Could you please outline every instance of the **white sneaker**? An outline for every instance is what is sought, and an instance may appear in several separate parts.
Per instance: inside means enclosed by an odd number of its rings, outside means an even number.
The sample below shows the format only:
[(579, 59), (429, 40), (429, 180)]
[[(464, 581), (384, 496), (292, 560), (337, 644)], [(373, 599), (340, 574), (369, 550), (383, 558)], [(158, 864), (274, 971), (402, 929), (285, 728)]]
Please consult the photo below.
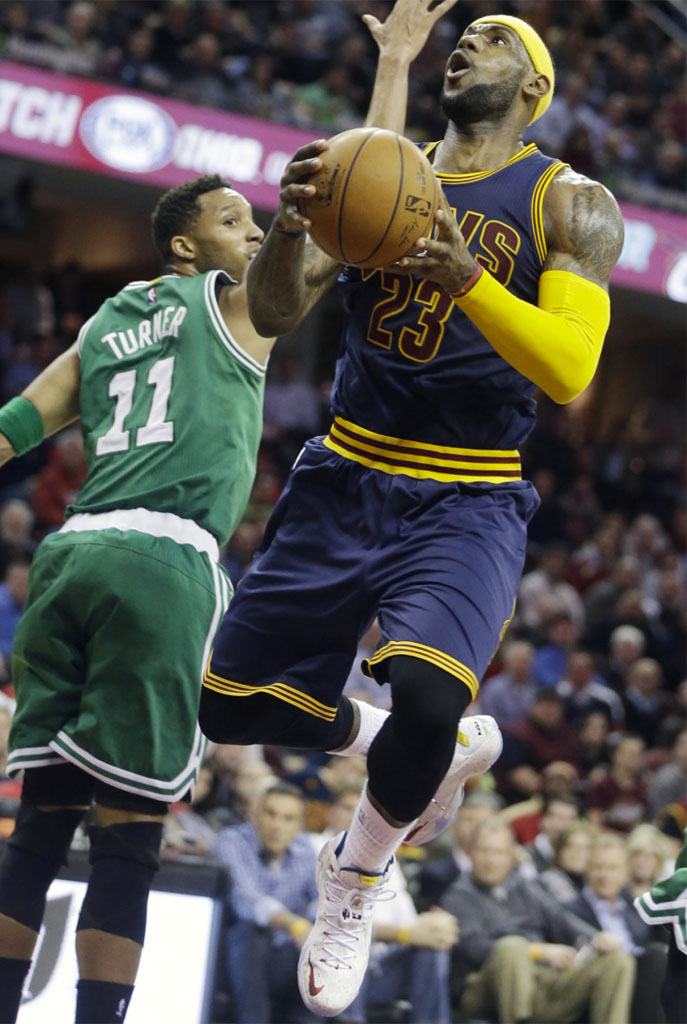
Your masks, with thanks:
[(450, 768), (436, 792), (432, 801), (416, 821), (404, 840), (407, 844), (420, 845), (428, 843), (443, 831), (455, 816), (463, 800), (465, 783), (469, 778), (486, 772), (500, 755), (503, 743), (502, 735), (496, 722), (491, 716), (477, 715), (461, 719), (456, 749)]
[(345, 1010), (353, 1001), (358, 993), (368, 964), (374, 901), (392, 898), (396, 894), (383, 886), (388, 878), (390, 863), (381, 874), (365, 875), (358, 868), (341, 866), (337, 856), (346, 837), (343, 831), (327, 842), (320, 851), (317, 870), (318, 906), (315, 923), (301, 951), (298, 966), (298, 984), (303, 1001), (310, 1010), (324, 1017), (333, 1017)]

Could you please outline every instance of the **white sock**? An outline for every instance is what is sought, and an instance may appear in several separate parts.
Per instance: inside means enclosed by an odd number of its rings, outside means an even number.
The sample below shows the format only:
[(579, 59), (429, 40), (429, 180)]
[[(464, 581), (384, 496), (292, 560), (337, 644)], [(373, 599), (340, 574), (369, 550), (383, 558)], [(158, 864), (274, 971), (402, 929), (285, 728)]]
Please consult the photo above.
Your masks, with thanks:
[(340, 865), (344, 867), (354, 867), (364, 872), (375, 873), (382, 872), (393, 855), (402, 842), (410, 826), (407, 824), (400, 828), (390, 825), (371, 803), (366, 786), (362, 794), (351, 825), (346, 837), (343, 849), (338, 858)]
[(334, 751), (327, 751), (327, 753), (335, 753), (341, 756), (350, 756), (359, 755), (366, 756), (373, 740), (389, 715), (388, 711), (373, 706), (364, 701), (353, 698), (349, 698), (354, 705), (359, 709), (360, 721), (358, 733), (348, 746)]

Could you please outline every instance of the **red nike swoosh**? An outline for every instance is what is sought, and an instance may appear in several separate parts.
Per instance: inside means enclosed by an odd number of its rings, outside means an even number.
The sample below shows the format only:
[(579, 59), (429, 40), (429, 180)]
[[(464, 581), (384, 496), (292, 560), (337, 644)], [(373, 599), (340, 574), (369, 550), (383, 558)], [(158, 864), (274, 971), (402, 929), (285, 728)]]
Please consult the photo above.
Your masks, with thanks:
[(317, 987), (314, 983), (314, 968), (309, 958), (310, 973), (309, 982), (309, 993), (311, 996), (315, 996), (321, 992), (324, 986), (324, 985)]

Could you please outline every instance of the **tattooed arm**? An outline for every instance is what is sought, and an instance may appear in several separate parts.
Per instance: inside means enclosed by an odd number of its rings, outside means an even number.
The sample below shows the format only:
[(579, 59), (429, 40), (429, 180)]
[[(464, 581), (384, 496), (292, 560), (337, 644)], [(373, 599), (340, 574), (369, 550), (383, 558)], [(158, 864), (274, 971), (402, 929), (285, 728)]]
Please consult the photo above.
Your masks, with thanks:
[(544, 225), (549, 251), (542, 271), (555, 270), (571, 272), (607, 290), (611, 272), (621, 253), (623, 241), (623, 222), (617, 202), (604, 186), (569, 169), (564, 169), (554, 179), (547, 191), (544, 204)]
[(264, 337), (285, 334), (297, 327), (336, 278), (341, 267), (340, 263), (323, 253), (306, 235), (311, 223), (300, 211), (300, 202), (315, 192), (314, 187), (304, 183), (321, 165), (320, 155), (327, 149), (327, 141), (319, 140), (300, 148), (287, 166), (280, 184), (280, 202), (271, 228), (249, 267), (246, 279), (246, 291), (250, 318), (258, 334)]
[(437, 214), (437, 232), (435, 238), (418, 240), (425, 254), (403, 258), (395, 268), (396, 272), (419, 274), (441, 285), (505, 360), (558, 403), (570, 402), (588, 386), (595, 372), (610, 319), (608, 280), (621, 251), (623, 236), (622, 220), (615, 200), (603, 186), (568, 171), (561, 171), (547, 191), (545, 209), (545, 230), (549, 250), (539, 281), (538, 300), (536, 306), (517, 297), (482, 268), (470, 253), (444, 196)]

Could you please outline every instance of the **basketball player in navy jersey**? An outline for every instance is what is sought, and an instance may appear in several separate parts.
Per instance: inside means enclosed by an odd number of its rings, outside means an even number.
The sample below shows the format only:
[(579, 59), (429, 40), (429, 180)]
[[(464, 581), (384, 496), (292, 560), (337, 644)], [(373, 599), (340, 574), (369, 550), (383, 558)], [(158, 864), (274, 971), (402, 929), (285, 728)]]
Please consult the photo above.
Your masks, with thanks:
[[(267, 528), (264, 543), (226, 616), (205, 675), (200, 718), (205, 733), (220, 742), (272, 744), (367, 755), (369, 779), (351, 829), (324, 846), (318, 865), (318, 918), (301, 952), (298, 984), (307, 1007), (331, 1017), (351, 1004), (366, 968), (373, 901), (383, 895), (388, 862), (404, 838), (431, 839), (456, 811), (466, 775), (485, 769), (499, 754), (500, 738), (492, 719), (461, 719), (512, 615), (525, 552), (527, 525), (539, 502), (533, 486), (521, 478), (519, 449), (534, 426), (536, 387), (561, 404), (572, 400), (592, 380), (610, 318), (608, 279), (623, 245), (619, 208), (607, 190), (522, 142), (523, 129), (549, 107), (555, 74), (548, 50), (533, 28), (517, 18), (493, 14), (467, 26), (447, 61), (441, 104), (449, 122), (443, 139), (425, 149), (444, 190), (433, 238), (421, 239), (415, 252), (395, 265), (368, 272), (337, 265), (309, 243), (298, 201), (314, 191), (304, 181), (319, 165), (325, 142), (300, 149), (282, 179), (281, 200), (272, 227), (248, 274), (249, 309), (260, 334), (282, 334), (294, 329), (337, 277), (347, 313), (332, 396), (334, 423), (328, 435), (307, 442)], [(400, 0), (384, 24), (365, 18), (380, 47), (376, 98), (403, 97), (409, 59), (403, 18), (429, 4)], [(390, 683), (393, 705), (389, 716), (340, 696), (359, 638), (377, 614), (383, 639), (364, 669), (380, 683)]]

